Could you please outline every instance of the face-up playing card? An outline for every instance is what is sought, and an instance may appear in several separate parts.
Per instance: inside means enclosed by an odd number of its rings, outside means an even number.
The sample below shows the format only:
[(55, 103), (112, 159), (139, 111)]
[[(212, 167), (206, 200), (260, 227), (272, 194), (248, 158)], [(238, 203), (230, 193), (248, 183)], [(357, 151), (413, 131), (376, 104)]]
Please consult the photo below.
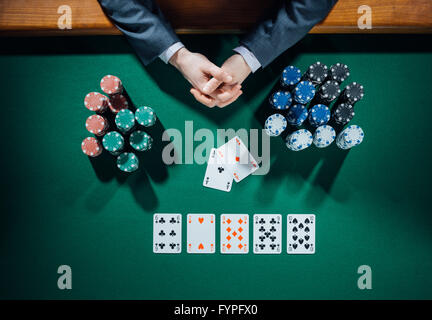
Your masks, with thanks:
[(279, 214), (255, 214), (253, 218), (254, 229), (253, 230), (253, 248), (255, 254), (280, 254), (282, 250), (282, 233), (282, 216)]
[(251, 155), (246, 146), (241, 139), (237, 135), (225, 144), (219, 147), (217, 150), (218, 155), (223, 162), (231, 167), (233, 178), (236, 182), (239, 182), (254, 172), (259, 169), (259, 167), (256, 161), (252, 155)]
[(187, 219), (187, 253), (215, 253), (215, 218), (214, 214), (188, 214)]
[(309, 214), (289, 214), (287, 217), (287, 254), (315, 254), (315, 226), (316, 222), (315, 215)]
[(164, 214), (156, 213), (153, 217), (153, 253), (181, 253), (181, 242), (182, 218), (181, 214)]
[(226, 254), (247, 254), (249, 251), (249, 216), (246, 214), (223, 214), (220, 221), (221, 233), (221, 253)]
[(228, 192), (231, 190), (233, 178), (231, 168), (221, 160), (218, 155), (215, 148), (212, 148), (210, 154), (204, 179), (203, 186), (207, 187)]

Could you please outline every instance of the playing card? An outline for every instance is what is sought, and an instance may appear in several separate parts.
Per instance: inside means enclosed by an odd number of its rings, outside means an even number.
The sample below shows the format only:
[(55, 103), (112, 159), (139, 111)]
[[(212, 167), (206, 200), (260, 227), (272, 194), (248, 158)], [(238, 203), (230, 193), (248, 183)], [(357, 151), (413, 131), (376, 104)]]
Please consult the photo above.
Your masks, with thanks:
[(221, 146), (216, 150), (221, 160), (230, 167), (233, 175), (233, 179), (237, 182), (239, 182), (254, 172), (259, 169), (259, 167), (256, 161), (249, 151), (246, 146), (237, 135), (225, 144)]
[(219, 158), (215, 148), (212, 148), (210, 154), (208, 161), (207, 167), (203, 183), (203, 186), (207, 187), (228, 192), (231, 190), (233, 178), (231, 169)]
[(187, 253), (215, 253), (215, 218), (214, 214), (188, 214), (187, 219)]
[(289, 214), (287, 217), (287, 254), (315, 254), (315, 226), (316, 222), (315, 215), (309, 214)]
[(255, 214), (253, 218), (254, 229), (253, 230), (253, 248), (255, 254), (280, 254), (282, 250), (282, 216), (279, 214)]
[(181, 214), (167, 214), (155, 213), (153, 217), (153, 253), (181, 253), (181, 244), (182, 218)]
[(220, 223), (221, 231), (221, 253), (228, 254), (247, 254), (249, 251), (249, 216), (246, 214), (222, 214), (221, 217), (221, 225)]

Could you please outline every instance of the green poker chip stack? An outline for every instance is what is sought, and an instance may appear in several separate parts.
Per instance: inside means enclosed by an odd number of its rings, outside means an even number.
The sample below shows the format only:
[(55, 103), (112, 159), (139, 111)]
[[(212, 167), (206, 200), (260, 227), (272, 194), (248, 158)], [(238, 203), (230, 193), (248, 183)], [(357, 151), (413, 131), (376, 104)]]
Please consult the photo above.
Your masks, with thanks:
[(135, 118), (133, 112), (128, 109), (121, 109), (117, 114), (115, 118), (115, 123), (120, 132), (125, 133), (126, 133), (132, 130), (135, 125)]
[(137, 109), (135, 113), (135, 118), (137, 122), (141, 125), (145, 127), (149, 127), (154, 125), (157, 119), (156, 115), (153, 109), (147, 106), (142, 106)]
[(126, 152), (125, 153), (121, 153), (117, 158), (117, 166), (121, 171), (126, 172), (133, 172), (137, 170), (139, 166), (139, 161), (137, 157), (134, 153), (130, 153)]
[(152, 146), (153, 142), (153, 138), (150, 135), (143, 131), (138, 130), (131, 133), (131, 134), (129, 138), (129, 142), (132, 148), (136, 150), (137, 151), (143, 151), (150, 150)]
[(109, 152), (114, 155), (117, 155), (123, 150), (124, 146), (124, 140), (123, 136), (119, 133), (115, 131), (111, 131), (104, 136), (102, 140), (103, 147)]

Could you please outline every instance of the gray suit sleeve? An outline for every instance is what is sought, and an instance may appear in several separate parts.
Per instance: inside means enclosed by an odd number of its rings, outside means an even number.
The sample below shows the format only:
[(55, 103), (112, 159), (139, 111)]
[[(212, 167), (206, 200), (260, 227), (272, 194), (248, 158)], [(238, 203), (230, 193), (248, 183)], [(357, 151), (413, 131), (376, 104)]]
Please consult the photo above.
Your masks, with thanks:
[(252, 52), (263, 67), (266, 66), (287, 49), (291, 47), (307, 34), (313, 26), (325, 18), (337, 0), (289, 0), (284, 2), (283, 6), (277, 12), (276, 16), (263, 21), (251, 32), (241, 39), (240, 43), (246, 47)]
[(132, 46), (143, 63), (147, 65), (173, 44), (180, 41), (170, 25), (166, 20), (157, 4), (152, 0), (98, 0), (104, 11), (117, 27), (118, 29), (122, 31)]

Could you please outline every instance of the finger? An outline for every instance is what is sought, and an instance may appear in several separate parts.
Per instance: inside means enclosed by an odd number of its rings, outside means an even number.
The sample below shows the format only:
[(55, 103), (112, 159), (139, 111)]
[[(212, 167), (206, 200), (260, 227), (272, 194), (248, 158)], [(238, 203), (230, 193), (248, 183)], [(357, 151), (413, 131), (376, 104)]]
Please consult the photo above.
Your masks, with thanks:
[(215, 98), (219, 101), (222, 102), (222, 103), (227, 101), (235, 96), (241, 88), (241, 85), (235, 85), (234, 87), (226, 86), (224, 85), (223, 87), (215, 91), (217, 93), (211, 96)]
[(215, 65), (212, 64), (208, 69), (208, 73), (210, 74), (219, 81), (229, 83), (229, 84), (233, 82), (233, 77), (224, 71), (220, 68)]
[(220, 85), (223, 81), (220, 81), (214, 77), (213, 77), (205, 84), (202, 90), (203, 92), (204, 93), (208, 95), (214, 92)]
[(227, 101), (223, 103), (219, 104), (218, 105), (219, 108), (222, 108), (232, 103), (237, 100), (239, 96), (244, 92), (240, 90), (234, 97)]
[(213, 108), (215, 105), (215, 100), (203, 94), (198, 90), (194, 88), (193, 87), (190, 91), (190, 92), (194, 97), (197, 101), (209, 107), (209, 108)]

